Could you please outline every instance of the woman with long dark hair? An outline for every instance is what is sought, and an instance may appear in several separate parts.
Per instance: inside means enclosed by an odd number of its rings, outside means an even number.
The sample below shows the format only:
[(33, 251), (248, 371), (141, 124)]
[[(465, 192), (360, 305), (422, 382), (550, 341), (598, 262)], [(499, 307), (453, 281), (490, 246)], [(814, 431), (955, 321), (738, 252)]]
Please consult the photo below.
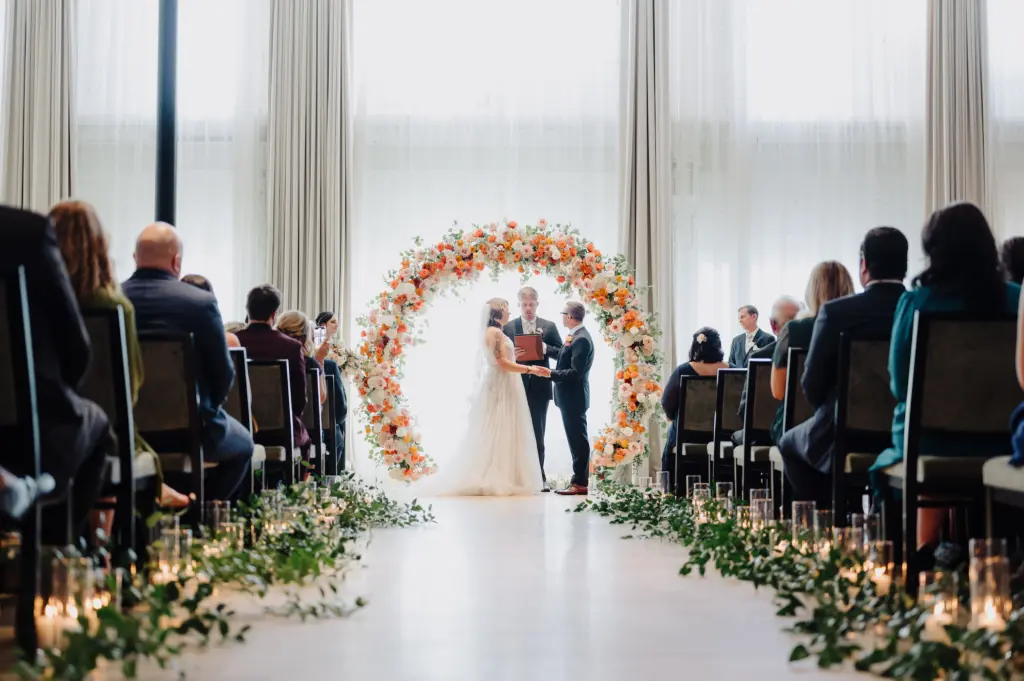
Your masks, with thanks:
[[(891, 338), (889, 366), (891, 388), (897, 403), (894, 413), (891, 447), (880, 454), (871, 470), (877, 472), (902, 462), (914, 318), (915, 312), (969, 312), (981, 315), (1017, 313), (1020, 296), (1020, 285), (1005, 281), (994, 236), (982, 211), (972, 203), (958, 202), (937, 210), (931, 215), (922, 233), (922, 244), (928, 265), (913, 281), (912, 289), (903, 294), (896, 309)], [(991, 438), (973, 435), (967, 443), (950, 437), (922, 442), (922, 449), (935, 456), (992, 456), (1005, 453), (1007, 446), (1005, 437)], [(938, 544), (944, 510), (929, 508), (919, 511), (919, 545)]]
[[(134, 308), (117, 284), (109, 257), (107, 237), (92, 206), (84, 201), (65, 201), (54, 206), (49, 214), (72, 286), (81, 308), (111, 309), (121, 306), (124, 315), (132, 404), (137, 402), (139, 390), (144, 380), (141, 354), (134, 319)], [(160, 496), (160, 504), (167, 507), (182, 508), (189, 506), (189, 498), (164, 484)], [(135, 430), (135, 447), (137, 456), (157, 456)]]
[(676, 420), (679, 406), (681, 383), (681, 376), (716, 376), (719, 369), (731, 366), (725, 360), (721, 336), (718, 331), (710, 327), (703, 327), (694, 332), (688, 356), (689, 361), (678, 366), (671, 375), (663, 393), (662, 404), (665, 415), (670, 424), (662, 455), (662, 466), (660, 470), (674, 472), (674, 456), (677, 428)]

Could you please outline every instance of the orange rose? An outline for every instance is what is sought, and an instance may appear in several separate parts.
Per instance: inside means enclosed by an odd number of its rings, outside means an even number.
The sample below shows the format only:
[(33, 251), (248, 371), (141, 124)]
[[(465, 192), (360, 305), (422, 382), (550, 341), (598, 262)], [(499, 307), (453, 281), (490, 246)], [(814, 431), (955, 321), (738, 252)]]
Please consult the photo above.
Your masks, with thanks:
[(508, 227), (514, 229), (517, 227), (517, 223), (515, 221), (511, 221), (507, 223)]

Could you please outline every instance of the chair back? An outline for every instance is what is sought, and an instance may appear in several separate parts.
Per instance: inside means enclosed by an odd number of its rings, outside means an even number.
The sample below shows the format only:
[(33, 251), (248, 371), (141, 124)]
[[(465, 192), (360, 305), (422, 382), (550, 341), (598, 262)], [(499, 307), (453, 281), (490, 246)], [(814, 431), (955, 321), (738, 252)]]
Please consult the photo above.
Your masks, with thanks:
[(740, 406), (746, 381), (747, 370), (740, 368), (720, 369), (718, 373), (716, 401), (716, 428), (724, 435), (722, 439), (743, 428), (743, 420), (740, 410)]
[(80, 392), (83, 396), (97, 404), (106, 414), (118, 440), (118, 458), (121, 470), (120, 481), (133, 481), (135, 443), (130, 371), (124, 314), (122, 306), (111, 308), (82, 309), (82, 313), (92, 346), (92, 360), (83, 379)]
[(40, 471), (39, 427), (30, 319), (24, 268), (19, 266), (16, 270), (0, 273), (0, 438), (5, 443), (0, 449), (0, 464), (15, 474), (38, 476)]
[[(285, 467), (284, 480), (287, 485), (295, 481), (294, 438), (288, 360), (270, 360), (264, 361), (248, 360), (248, 372), (252, 394), (252, 414), (259, 428), (254, 435), (254, 441), (266, 447), (281, 447), (284, 451)], [(266, 464), (271, 464), (270, 457)]]
[(1011, 316), (981, 318), (964, 314), (930, 314), (917, 312), (915, 316), (907, 406), (907, 448), (922, 436), (951, 437), (1005, 436), (1009, 451), (1010, 416), (1024, 398), (1015, 374), (1017, 319)]
[(779, 402), (771, 393), (771, 359), (751, 359), (748, 364), (747, 375), (747, 398), (744, 419), (744, 443), (751, 444), (758, 440), (766, 439), (770, 434), (771, 427)]
[(154, 436), (158, 439), (166, 439), (167, 435), (186, 432), (195, 427), (198, 431), (199, 423), (198, 407), (199, 399), (195, 351), (191, 334), (181, 334), (149, 331), (139, 333), (139, 339), (145, 378), (140, 388), (134, 416), (140, 432), (145, 437)]
[(806, 349), (798, 348), (789, 348), (786, 381), (784, 416), (783, 422), (785, 431), (796, 425), (805, 422), (813, 416), (815, 410), (808, 401), (800, 383), (803, 372), (807, 354)]
[(877, 334), (853, 333), (845, 332), (841, 334), (839, 351), (837, 393), (835, 420), (838, 460), (851, 451), (878, 453), (890, 446), (893, 417), (896, 401), (892, 393), (888, 366), (890, 346), (890, 331)]
[(251, 392), (246, 348), (242, 347), (229, 348), (230, 355), (234, 368), (235, 378), (224, 405), (226, 413), (235, 419), (244, 426), (252, 433)]
[(681, 376), (680, 397), (677, 418), (678, 443), (693, 443), (710, 442), (714, 436), (717, 395), (717, 376)]
[(313, 455), (314, 471), (317, 475), (325, 475), (323, 457), (323, 441), (322, 408), (320, 401), (320, 370), (312, 368), (308, 368), (306, 376), (306, 404), (301, 415), (302, 421), (310, 436)]

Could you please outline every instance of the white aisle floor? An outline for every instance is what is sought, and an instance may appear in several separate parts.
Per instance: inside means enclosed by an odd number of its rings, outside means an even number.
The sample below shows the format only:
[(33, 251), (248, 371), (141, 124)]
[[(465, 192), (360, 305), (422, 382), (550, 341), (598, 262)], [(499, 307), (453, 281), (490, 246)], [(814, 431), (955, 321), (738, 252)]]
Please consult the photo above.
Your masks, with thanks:
[(517, 681), (529, 679), (615, 681), (658, 679), (765, 681), (793, 678), (867, 678), (851, 671), (825, 674), (813, 664), (789, 665), (786, 658), (795, 639), (782, 631), (786, 621), (776, 617), (767, 592), (714, 576), (678, 576), (686, 552), (680, 547), (656, 541), (622, 540), (627, 530), (595, 515), (566, 513), (576, 500), (547, 495), (521, 499), (452, 499), (435, 502), (436, 525), (377, 532), (351, 588), (368, 599), (370, 605), (349, 619), (306, 623), (262, 618), (255, 620), (248, 644), (187, 654), (183, 666), (190, 680), (255, 681), (264, 679), (388, 681), (395, 680)]

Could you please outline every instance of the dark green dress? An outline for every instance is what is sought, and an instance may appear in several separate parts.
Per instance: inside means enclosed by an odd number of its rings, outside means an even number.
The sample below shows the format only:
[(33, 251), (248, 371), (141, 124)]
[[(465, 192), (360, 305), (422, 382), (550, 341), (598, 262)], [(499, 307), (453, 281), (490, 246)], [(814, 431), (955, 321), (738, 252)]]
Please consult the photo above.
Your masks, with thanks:
[[(815, 317), (807, 317), (788, 322), (780, 332), (772, 358), (772, 367), (781, 369), (788, 367), (788, 352), (790, 348), (807, 349), (810, 344), (815, 321)], [(771, 429), (771, 439), (773, 444), (777, 446), (783, 433), (784, 423), (784, 400), (778, 407)]]

